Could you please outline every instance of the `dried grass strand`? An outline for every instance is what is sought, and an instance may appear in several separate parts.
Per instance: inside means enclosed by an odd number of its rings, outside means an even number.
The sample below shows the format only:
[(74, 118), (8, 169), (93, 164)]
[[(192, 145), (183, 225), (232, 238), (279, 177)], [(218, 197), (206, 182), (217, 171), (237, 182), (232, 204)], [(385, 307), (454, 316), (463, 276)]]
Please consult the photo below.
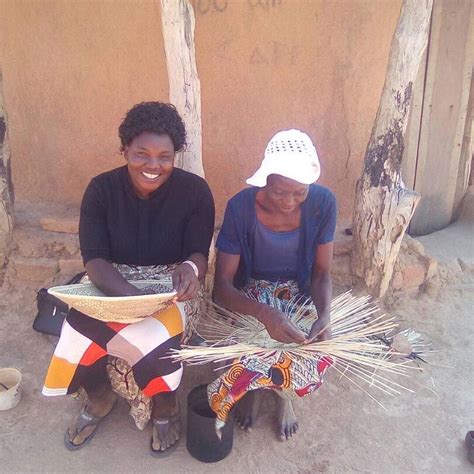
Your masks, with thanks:
[[(336, 362), (333, 366), (336, 372), (360, 389), (383, 408), (382, 404), (362, 387), (361, 382), (387, 395), (398, 395), (404, 391), (414, 391), (394, 379), (400, 377), (406, 380), (414, 370), (421, 370), (404, 354), (391, 349), (387, 341), (388, 335), (397, 333), (398, 325), (394, 318), (380, 312), (378, 308), (372, 304), (370, 296), (356, 297), (349, 291), (334, 298), (331, 305), (331, 339), (301, 345), (295, 344), (283, 344), (270, 338), (263, 324), (250, 315), (235, 313), (212, 302), (207, 301), (207, 310), (192, 329), (205, 341), (203, 346), (184, 346), (179, 350), (172, 350), (169, 358), (192, 365), (200, 365), (212, 362), (220, 364), (219, 369), (230, 367), (234, 360), (244, 357), (268, 358), (279, 352), (296, 361), (300, 358), (314, 361), (323, 356), (328, 356)], [(310, 308), (310, 299), (294, 298), (290, 300), (285, 308), (287, 316), (302, 330), (308, 334), (312, 325), (317, 319), (317, 314)], [(411, 342), (415, 354), (421, 354), (427, 346), (421, 342), (418, 334), (411, 330), (406, 330), (406, 336)], [(281, 310), (281, 303), (275, 299), (275, 307)]]

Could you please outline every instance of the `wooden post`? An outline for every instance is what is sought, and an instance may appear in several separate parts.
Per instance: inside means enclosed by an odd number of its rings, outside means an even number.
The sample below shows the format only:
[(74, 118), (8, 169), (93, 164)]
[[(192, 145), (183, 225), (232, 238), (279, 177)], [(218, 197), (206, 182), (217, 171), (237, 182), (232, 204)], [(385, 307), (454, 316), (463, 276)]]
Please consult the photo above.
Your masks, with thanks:
[(204, 172), (202, 160), (202, 138), (200, 85), (195, 58), (194, 36), (195, 22), (194, 11), (188, 0), (161, 0), (162, 26), (169, 83), (169, 94), (170, 102), (176, 106), (186, 125), (188, 147), (176, 158), (176, 166), (204, 177)]
[(382, 297), (387, 291), (402, 239), (419, 200), (419, 194), (406, 188), (401, 179), (401, 163), (404, 147), (404, 137), (408, 120), (408, 114), (412, 96), (412, 90), (424, 50), (427, 44), (433, 0), (404, 0), (395, 33), (392, 40), (386, 77), (379, 107), (364, 159), (364, 166), (361, 178), (357, 181), (353, 224), (354, 246), (352, 257), (352, 266), (355, 275), (363, 280), (373, 294)]
[(452, 222), (455, 211), (467, 189), (470, 159), (466, 162), (463, 146), (463, 140), (471, 126), (470, 117), (470, 100), (472, 73), (474, 62), (474, 2), (463, 0), (436, 0), (433, 6), (427, 62), (425, 74), (418, 74), (424, 78), (424, 85), (421, 91), (417, 91), (422, 105), (421, 115), (416, 132), (415, 154), (405, 155), (408, 159), (403, 166), (411, 162), (414, 172), (413, 189), (421, 194), (421, 200), (410, 223), (410, 234), (424, 235), (442, 229)]
[(13, 193), (10, 169), (10, 150), (8, 144), (8, 138), (6, 116), (3, 105), (2, 82), (2, 76), (0, 70), (0, 270), (5, 264), (7, 259), (13, 227)]
[[(161, 0), (162, 27), (164, 42), (169, 84), (169, 94), (170, 102), (174, 104), (185, 122), (187, 134), (187, 148), (176, 157), (176, 166), (205, 178), (202, 156), (201, 92), (195, 57), (195, 45), (194, 41), (195, 19), (193, 7), (188, 0)], [(212, 293), (216, 257), (214, 239), (211, 244), (208, 262), (208, 271), (204, 287), (208, 294)]]

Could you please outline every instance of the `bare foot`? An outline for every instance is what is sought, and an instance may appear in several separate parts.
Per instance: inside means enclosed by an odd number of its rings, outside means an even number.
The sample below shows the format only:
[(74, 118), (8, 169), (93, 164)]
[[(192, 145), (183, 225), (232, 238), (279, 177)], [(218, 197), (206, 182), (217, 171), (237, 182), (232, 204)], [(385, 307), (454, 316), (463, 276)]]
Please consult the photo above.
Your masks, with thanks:
[(278, 394), (275, 394), (276, 398), (275, 402), (276, 404), (277, 415), (278, 429), (278, 436), (281, 441), (284, 441), (289, 439), (295, 434), (298, 429), (298, 424), (291, 400), (287, 399)]
[(237, 404), (235, 410), (235, 414), (234, 416), (237, 423), (243, 430), (250, 432), (254, 424), (260, 407), (262, 395), (262, 390), (254, 390), (248, 392)]
[[(85, 406), (87, 413), (96, 417), (104, 417), (111, 411), (115, 403), (117, 396), (111, 389), (106, 389), (100, 397), (94, 397), (94, 399), (88, 399)], [(83, 430), (78, 433), (77, 428), (79, 417), (77, 415), (72, 421), (68, 427), (68, 436), (71, 443), (77, 446), (81, 445), (92, 433), (96, 429), (96, 425), (92, 425), (86, 426)]]

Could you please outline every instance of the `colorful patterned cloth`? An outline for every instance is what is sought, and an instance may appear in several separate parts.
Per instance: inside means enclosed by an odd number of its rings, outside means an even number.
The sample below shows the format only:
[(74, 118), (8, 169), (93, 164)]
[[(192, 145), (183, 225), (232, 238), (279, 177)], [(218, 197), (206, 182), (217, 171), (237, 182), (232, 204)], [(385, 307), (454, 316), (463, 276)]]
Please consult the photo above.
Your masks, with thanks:
[(138, 385), (145, 395), (150, 397), (161, 392), (176, 390), (180, 382), (183, 369), (181, 365), (163, 357), (172, 348), (180, 349), (180, 343), (186, 319), (183, 307), (178, 303), (137, 323), (127, 324), (111, 322), (106, 323), (87, 316), (75, 310), (71, 310), (66, 319), (46, 377), (43, 394), (50, 396), (70, 394), (78, 390), (84, 377), (87, 377), (88, 369), (108, 355), (119, 357), (127, 361), (133, 369), (134, 377)]
[[(72, 394), (80, 389), (81, 381), (98, 366), (105, 363), (113, 390), (128, 401), (131, 407), (130, 413), (139, 429), (143, 429), (151, 416), (151, 397), (161, 392), (176, 390), (180, 383), (183, 370), (182, 365), (163, 357), (172, 348), (180, 348), (181, 341), (188, 337), (190, 324), (185, 324), (197, 316), (200, 306), (200, 297), (183, 303), (177, 303), (154, 315), (139, 322), (130, 324), (114, 323), (106, 323), (87, 316), (75, 310), (70, 311), (64, 323), (60, 337), (50, 364), (43, 389), (43, 394), (49, 396)], [(169, 265), (165, 266), (142, 267), (123, 265), (114, 265), (127, 280), (157, 279), (170, 274), (176, 266)], [(88, 281), (86, 276), (81, 282)]]
[[(216, 414), (216, 430), (218, 434), (226, 422), (232, 408), (248, 391), (262, 388), (279, 390), (285, 396), (291, 398), (307, 396), (322, 385), (324, 373), (333, 362), (329, 357), (323, 356), (311, 360), (301, 357), (290, 356), (286, 351), (277, 350), (266, 358), (244, 357), (235, 360), (230, 368), (208, 386), (207, 390), (209, 403), (212, 409)], [(251, 280), (245, 290), (246, 294), (263, 303), (272, 305), (285, 312), (291, 300), (298, 297), (298, 286), (293, 280), (275, 283), (264, 281)], [(309, 310), (315, 311), (314, 306), (309, 306)]]

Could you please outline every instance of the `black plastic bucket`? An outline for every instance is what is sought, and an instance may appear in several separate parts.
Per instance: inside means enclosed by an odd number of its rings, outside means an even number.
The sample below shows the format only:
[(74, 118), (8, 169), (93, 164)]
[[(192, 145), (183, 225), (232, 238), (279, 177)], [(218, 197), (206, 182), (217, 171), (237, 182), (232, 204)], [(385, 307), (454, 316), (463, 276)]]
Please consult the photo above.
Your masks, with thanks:
[(231, 415), (222, 430), (222, 438), (220, 441), (215, 431), (215, 426), (216, 416), (209, 406), (207, 396), (207, 385), (198, 385), (188, 394), (187, 401), (187, 431), (186, 444), (188, 452), (195, 458), (203, 462), (210, 463), (217, 462), (223, 459), (231, 452), (233, 443), (233, 429), (234, 421)]

